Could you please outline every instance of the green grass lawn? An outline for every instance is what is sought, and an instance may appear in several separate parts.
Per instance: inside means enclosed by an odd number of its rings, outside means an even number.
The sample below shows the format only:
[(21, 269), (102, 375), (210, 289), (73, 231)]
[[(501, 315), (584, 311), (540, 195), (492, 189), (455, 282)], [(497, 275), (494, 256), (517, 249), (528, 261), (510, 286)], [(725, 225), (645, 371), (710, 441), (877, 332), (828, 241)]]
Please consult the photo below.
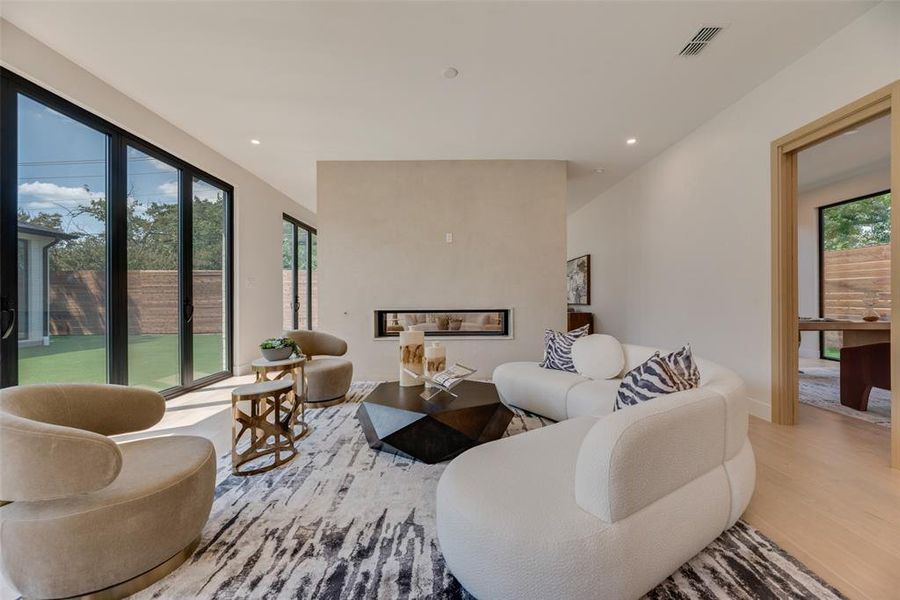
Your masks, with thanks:
[[(23, 347), (19, 349), (19, 383), (106, 383), (106, 336), (92, 335), (88, 336), (52, 336), (50, 346)], [(179, 369), (178, 335), (157, 335), (129, 336), (129, 384), (159, 390), (180, 384)], [(223, 342), (221, 334), (196, 334), (194, 338), (194, 378), (198, 379), (223, 370), (224, 356)]]

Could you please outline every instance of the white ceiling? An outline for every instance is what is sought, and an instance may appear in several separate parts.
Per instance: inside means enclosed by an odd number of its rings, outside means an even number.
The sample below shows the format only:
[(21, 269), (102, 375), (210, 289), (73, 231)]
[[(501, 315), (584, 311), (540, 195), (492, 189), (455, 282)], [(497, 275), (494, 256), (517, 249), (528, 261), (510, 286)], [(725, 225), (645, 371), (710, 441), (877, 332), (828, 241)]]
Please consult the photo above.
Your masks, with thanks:
[[(873, 6), (870, 2), (446, 2), (438, 3), (254, 2), (4, 2), (3, 17), (265, 180), (314, 211), (316, 160), (475, 159), (563, 159), (569, 161), (569, 210), (575, 210)], [(676, 54), (702, 24), (730, 24), (701, 56), (687, 60)], [(458, 79), (446, 80), (441, 73), (450, 64), (460, 70)], [(641, 140), (633, 147), (623, 141), (633, 135)]]
[(844, 133), (798, 153), (798, 190), (802, 192), (840, 181), (847, 178), (880, 170), (890, 171), (890, 116), (884, 116), (855, 129), (850, 133)]

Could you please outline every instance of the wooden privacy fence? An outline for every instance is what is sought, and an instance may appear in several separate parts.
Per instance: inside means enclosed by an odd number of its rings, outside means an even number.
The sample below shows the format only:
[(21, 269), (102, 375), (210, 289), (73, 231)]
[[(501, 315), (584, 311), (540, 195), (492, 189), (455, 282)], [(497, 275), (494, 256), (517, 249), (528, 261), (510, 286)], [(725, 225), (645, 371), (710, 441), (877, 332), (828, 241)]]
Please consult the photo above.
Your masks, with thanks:
[[(291, 313), (292, 279), (292, 270), (282, 270), (282, 322), (287, 330), (292, 320)], [(306, 271), (298, 271), (298, 289), (300, 292), (300, 310), (299, 312), (301, 321), (305, 320), (307, 296), (305, 291), (307, 275)], [(317, 271), (313, 271), (312, 276), (312, 305), (313, 323), (314, 329), (318, 325), (317, 321), (318, 309)], [(306, 327), (305, 322), (300, 322), (301, 327)]]
[[(49, 305), (50, 335), (92, 335), (105, 333), (107, 320), (106, 310), (105, 273), (96, 271), (63, 271), (50, 273)], [(128, 301), (129, 334), (177, 334), (181, 310), (178, 299), (178, 274), (174, 271), (146, 271), (128, 272)], [(194, 299), (194, 333), (218, 333), (223, 331), (223, 300), (222, 275), (221, 271), (195, 271), (193, 277)]]
[(861, 320), (867, 305), (867, 301), (873, 299), (876, 311), (883, 317), (889, 316), (891, 303), (890, 284), (890, 244), (861, 248), (824, 252), (823, 301), (824, 316)]
[[(105, 273), (96, 271), (51, 272), (49, 301), (50, 335), (86, 335), (103, 334), (106, 330), (106, 310)], [(129, 298), (129, 334), (178, 334), (179, 307), (177, 273), (173, 271), (145, 271), (128, 272)], [(220, 271), (196, 271), (193, 276), (194, 300), (194, 332), (199, 333), (218, 333), (222, 331), (223, 308), (222, 275)], [(290, 323), (291, 270), (282, 272), (282, 297), (283, 323)], [(317, 277), (315, 271), (312, 278), (314, 327), (317, 313)], [(306, 290), (306, 272), (299, 272), (299, 290)], [(301, 292), (301, 315), (305, 315), (306, 294)]]

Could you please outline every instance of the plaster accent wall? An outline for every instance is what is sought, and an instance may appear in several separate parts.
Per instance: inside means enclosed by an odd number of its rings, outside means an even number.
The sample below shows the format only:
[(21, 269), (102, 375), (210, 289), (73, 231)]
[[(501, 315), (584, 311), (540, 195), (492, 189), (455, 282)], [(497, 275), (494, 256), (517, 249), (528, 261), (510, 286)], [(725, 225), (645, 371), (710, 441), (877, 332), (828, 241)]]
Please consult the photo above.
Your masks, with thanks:
[[(889, 163), (873, 165), (873, 170), (805, 191), (801, 191), (798, 198), (798, 292), (799, 312), (801, 316), (819, 316), (819, 233), (818, 208), (823, 206), (866, 195), (877, 193), (890, 188), (890, 172)], [(815, 332), (801, 332), (800, 356), (814, 358), (819, 358), (819, 334)]]
[[(476, 377), (489, 378), (497, 365), (508, 361), (541, 359), (544, 329), (565, 327), (566, 165), (560, 161), (440, 161), (318, 162), (319, 302), (320, 327), (347, 340), (356, 379), (396, 379), (398, 375), (398, 340), (375, 340), (373, 310), (396, 308), (513, 308), (513, 339), (445, 340), (449, 362), (459, 362), (480, 370)], [(446, 233), (453, 233), (453, 243), (445, 242)]]
[(696, 354), (737, 370), (747, 381), (752, 413), (767, 419), (770, 415), (771, 360), (770, 269), (770, 141), (835, 109), (900, 78), (900, 3), (886, 2), (875, 7), (652, 160), (636, 172), (569, 217), (569, 254), (592, 253), (594, 311), (606, 330), (624, 341), (669, 348), (691, 341)]
[(259, 354), (257, 344), (264, 338), (280, 334), (282, 330), (281, 313), (281, 219), (284, 212), (315, 226), (315, 215), (256, 176), (205, 145), (166, 120), (6, 21), (0, 19), (0, 62), (9, 69), (223, 180), (234, 186), (235, 256), (235, 304), (234, 367), (238, 373), (249, 372), (249, 362)]

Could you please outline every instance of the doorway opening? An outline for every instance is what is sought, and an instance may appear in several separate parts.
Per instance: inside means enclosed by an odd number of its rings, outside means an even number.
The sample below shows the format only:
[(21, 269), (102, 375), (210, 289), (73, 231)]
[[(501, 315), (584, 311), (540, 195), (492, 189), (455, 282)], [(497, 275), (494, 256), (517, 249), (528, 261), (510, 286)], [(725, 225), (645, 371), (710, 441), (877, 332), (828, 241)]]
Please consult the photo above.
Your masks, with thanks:
[[(846, 374), (849, 364), (855, 365), (856, 374), (834, 383), (840, 388), (852, 383), (854, 390), (843, 390), (845, 397), (869, 398), (867, 387), (886, 388), (900, 376), (900, 335), (890, 327), (894, 310), (889, 300), (899, 292), (900, 278), (889, 276), (900, 259), (900, 245), (890, 243), (890, 231), (899, 225), (890, 190), (900, 185), (900, 119), (890, 119), (891, 113), (900, 113), (900, 82), (896, 82), (772, 142), (772, 333), (773, 353), (772, 421), (778, 424), (795, 425), (801, 388), (800, 357), (822, 361), (837, 353)], [(900, 469), (900, 418), (891, 420), (891, 465)], [(883, 180), (874, 188), (858, 194), (849, 193), (851, 179), (857, 184), (865, 177)], [(896, 391), (889, 395), (888, 413), (900, 414), (900, 395)], [(871, 156), (856, 148), (870, 142)], [(854, 161), (862, 163), (851, 173)], [(832, 201), (822, 200), (831, 193)]]
[(799, 375), (799, 402), (890, 429), (891, 420), (890, 367), (891, 252), (890, 115), (886, 115), (797, 152), (798, 295), (800, 324)]

